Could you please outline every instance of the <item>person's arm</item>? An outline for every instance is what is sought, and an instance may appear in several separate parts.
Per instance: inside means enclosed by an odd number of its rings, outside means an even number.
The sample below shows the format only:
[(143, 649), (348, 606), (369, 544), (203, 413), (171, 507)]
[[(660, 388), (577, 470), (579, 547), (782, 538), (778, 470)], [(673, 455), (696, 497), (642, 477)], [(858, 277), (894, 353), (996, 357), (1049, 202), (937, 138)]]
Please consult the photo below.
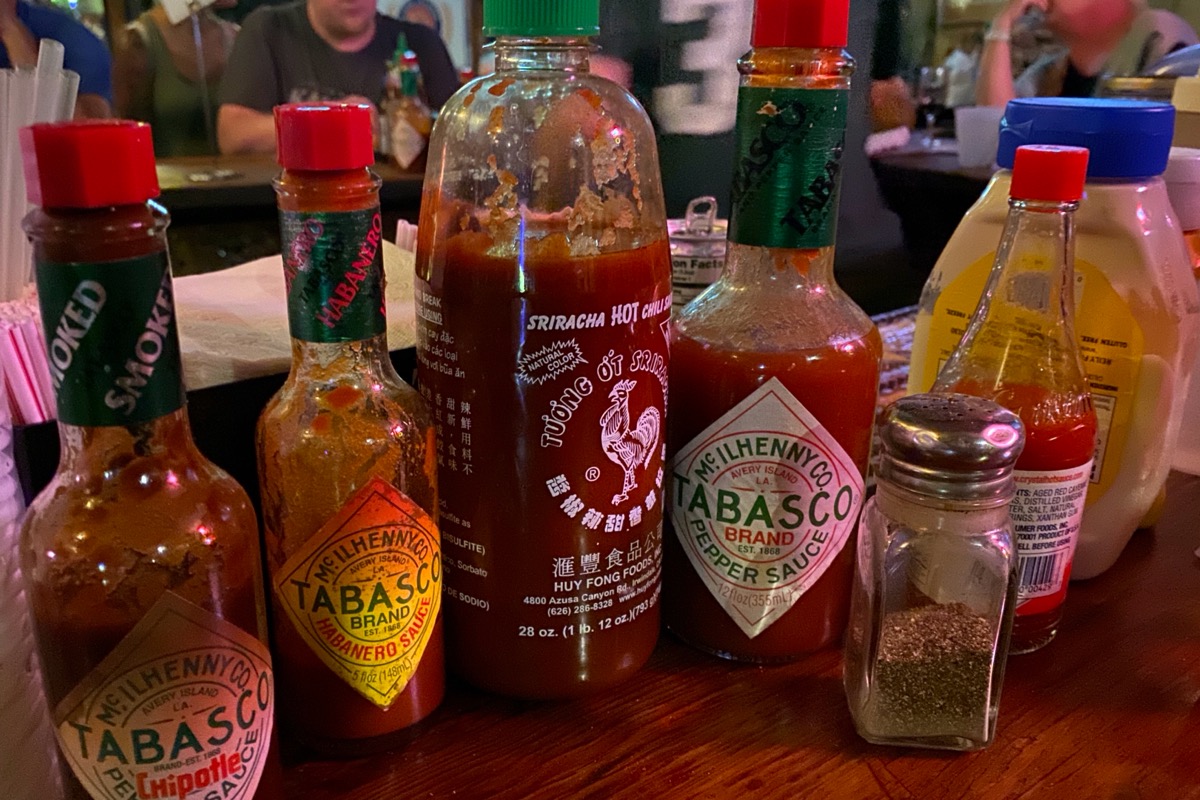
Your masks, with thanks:
[(1014, 23), (1031, 8), (1047, 10), (1048, 0), (1011, 0), (1008, 4), (994, 19), (984, 40), (976, 85), (976, 101), (977, 105), (1004, 106), (1015, 96), (1015, 91), (1012, 70), (1011, 34)]
[(6, 49), (10, 63), (15, 67), (33, 67), (36, 63), (38, 46), (33, 34), (16, 14), (16, 0), (0, 0), (0, 41)]
[(246, 17), (236, 37), (223, 74), (218, 93), (217, 140), (220, 153), (273, 153), (275, 149), (273, 107), (285, 99), (278, 97), (278, 72), (266, 32), (267, 26), (271, 24), (270, 7), (260, 7)]
[(869, 92), (869, 111), (873, 131), (884, 131), (899, 127), (915, 128), (917, 107), (910, 88), (900, 76), (893, 76), (889, 78), (872, 80)]
[(74, 119), (106, 119), (113, 117), (112, 108), (107, 98), (97, 94), (87, 93), (79, 93), (76, 100)]
[(428, 104), (432, 109), (437, 110), (458, 90), (460, 84), (457, 72), (444, 43), (436, 31), (421, 25), (408, 25), (405, 33), (409, 46), (417, 56)]
[(150, 57), (140, 26), (144, 24), (155, 24), (151, 21), (141, 22), (135, 21), (123, 29), (115, 49), (113, 75), (114, 106), (118, 117), (153, 122), (153, 83), (149, 61)]
[(219, 106), (217, 117), (217, 135), (219, 151), (224, 154), (251, 153), (274, 153), (276, 144), (274, 119), (272, 113), (259, 111), (239, 104), (224, 103)]
[(622, 59), (603, 54), (593, 53), (589, 58), (589, 71), (616, 83), (627, 90), (632, 90), (633, 74), (632, 65)]

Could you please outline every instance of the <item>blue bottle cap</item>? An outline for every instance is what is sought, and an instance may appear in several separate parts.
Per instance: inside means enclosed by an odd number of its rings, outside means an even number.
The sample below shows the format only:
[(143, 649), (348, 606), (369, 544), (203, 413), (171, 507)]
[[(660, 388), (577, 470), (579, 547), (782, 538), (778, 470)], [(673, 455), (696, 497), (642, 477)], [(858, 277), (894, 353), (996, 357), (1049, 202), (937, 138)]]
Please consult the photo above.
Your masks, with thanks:
[(1171, 104), (1130, 100), (1082, 98), (1026, 98), (1008, 102), (1000, 130), (997, 163), (1005, 169), (1012, 169), (1016, 149), (1024, 144), (1083, 146), (1090, 150), (1087, 174), (1088, 179), (1136, 179), (1162, 175), (1167, 165), (1174, 129), (1175, 109)]

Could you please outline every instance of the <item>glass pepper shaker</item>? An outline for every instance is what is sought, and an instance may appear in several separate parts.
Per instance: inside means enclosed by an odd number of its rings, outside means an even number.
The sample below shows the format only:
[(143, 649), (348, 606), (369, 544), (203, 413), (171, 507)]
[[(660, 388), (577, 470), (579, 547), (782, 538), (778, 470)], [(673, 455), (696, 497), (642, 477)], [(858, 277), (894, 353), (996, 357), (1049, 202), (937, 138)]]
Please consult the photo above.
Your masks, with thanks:
[(844, 662), (844, 682), (856, 729), (872, 743), (963, 750), (981, 749), (992, 742), (1017, 593), (1016, 554), (1008, 505), (1014, 496), (1013, 466), (1024, 445), (1024, 430), (1019, 417), (990, 400), (959, 394), (919, 394), (899, 399), (886, 410), (880, 424), (882, 452), (875, 495), (866, 503), (859, 527), (856, 568)]

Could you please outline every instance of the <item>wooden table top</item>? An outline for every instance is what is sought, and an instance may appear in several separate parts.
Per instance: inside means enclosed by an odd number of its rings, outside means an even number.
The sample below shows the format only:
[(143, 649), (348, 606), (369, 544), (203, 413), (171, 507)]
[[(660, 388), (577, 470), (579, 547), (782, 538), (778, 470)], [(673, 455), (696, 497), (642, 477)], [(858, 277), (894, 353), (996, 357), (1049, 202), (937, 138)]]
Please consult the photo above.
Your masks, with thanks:
[(1010, 658), (995, 743), (971, 755), (870, 746), (855, 735), (842, 687), (840, 652), (830, 650), (785, 667), (736, 667), (690, 650), (664, 635), (648, 666), (628, 683), (602, 695), (569, 703), (530, 703), (494, 698), (457, 684), (406, 749), (368, 759), (306, 763), (288, 767), (289, 796), (307, 800), (429, 798), (919, 798), (929, 800), (960, 798), (1200, 798), (1200, 560), (1192, 553), (1200, 544), (1200, 478), (1175, 474), (1170, 478), (1167, 508), (1155, 532), (1138, 532), (1116, 566), (1103, 576), (1071, 586), (1063, 628), (1056, 641), (1038, 653)]
[[(221, 208), (266, 207), (274, 209), (276, 200), (271, 181), (281, 172), (273, 157), (266, 155), (198, 156), (163, 158), (157, 161), (158, 178), (162, 191), (161, 202), (173, 212)], [(424, 173), (405, 172), (388, 162), (379, 162), (373, 169), (383, 180), (381, 203), (419, 202)]]

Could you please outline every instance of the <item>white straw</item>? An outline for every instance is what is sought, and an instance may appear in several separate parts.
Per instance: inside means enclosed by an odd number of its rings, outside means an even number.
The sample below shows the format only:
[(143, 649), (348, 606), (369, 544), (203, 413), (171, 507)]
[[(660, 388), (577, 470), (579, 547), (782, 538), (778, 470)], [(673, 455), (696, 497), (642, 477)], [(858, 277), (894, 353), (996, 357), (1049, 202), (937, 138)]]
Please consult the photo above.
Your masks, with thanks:
[(22, 235), (14, 208), (18, 204), (13, 196), (16, 189), (11, 173), (13, 164), (12, 154), (19, 146), (13, 137), (16, 127), (14, 119), (16, 106), (11, 91), (14, 75), (13, 70), (0, 70), (0, 109), (4, 110), (0, 118), (0, 291), (4, 295), (1, 299), (13, 299), (8, 293), (8, 275), (17, 266), (8, 264), (10, 249), (15, 252), (15, 246), (11, 244), (11, 238)]
[(7, 245), (4, 257), (4, 299), (16, 299), (27, 281), (30, 268), (26, 243), (20, 224), (26, 208), (25, 191), (18, 135), (19, 129), (28, 124), (33, 111), (35, 83), (35, 73), (29, 70), (16, 70), (10, 74), (8, 113), (4, 114), (7, 137), (4, 156), (6, 162), (3, 187), (8, 209), (4, 217)]
[(44, 38), (40, 43), (36, 69), (0, 69), (0, 301), (11, 301), (0, 304), (0, 362), (6, 369), (2, 386), (13, 416), (25, 424), (54, 418), (54, 402), (45, 350), (34, 304), (28, 301), (18, 302), (32, 278), (32, 250), (22, 229), (22, 220), (28, 210), (19, 138), (19, 129), (36, 122), (56, 122), (73, 117), (79, 82), (78, 73), (63, 70), (64, 48), (59, 42)]
[(26, 367), (22, 362), (20, 354), (8, 331), (4, 331), (0, 338), (0, 358), (4, 362), (5, 382), (9, 391), (10, 405), (14, 413), (14, 423), (31, 424), (39, 421), (40, 412), (33, 394), (33, 383), (30, 379)]
[(31, 370), (36, 381), (36, 392), (46, 419), (57, 419), (56, 404), (46, 353), (44, 335), (39, 319), (35, 316), (21, 320), (18, 330), (31, 357)]
[(34, 104), (31, 122), (51, 122), (58, 121), (61, 107), (60, 96), (62, 85), (62, 72), (65, 49), (61, 43), (51, 39), (41, 39), (39, 49), (39, 54), (35, 73)]
[(60, 104), (57, 119), (61, 121), (69, 120), (73, 118), (80, 80), (79, 74), (71, 70), (64, 70), (62, 74), (63, 80), (60, 95)]
[(19, 326), (10, 326), (6, 333), (18, 354), (23, 370), (23, 376), (30, 394), (36, 416), (27, 422), (42, 422), (50, 418), (41, 397), (41, 382), (37, 374), (36, 361)]

